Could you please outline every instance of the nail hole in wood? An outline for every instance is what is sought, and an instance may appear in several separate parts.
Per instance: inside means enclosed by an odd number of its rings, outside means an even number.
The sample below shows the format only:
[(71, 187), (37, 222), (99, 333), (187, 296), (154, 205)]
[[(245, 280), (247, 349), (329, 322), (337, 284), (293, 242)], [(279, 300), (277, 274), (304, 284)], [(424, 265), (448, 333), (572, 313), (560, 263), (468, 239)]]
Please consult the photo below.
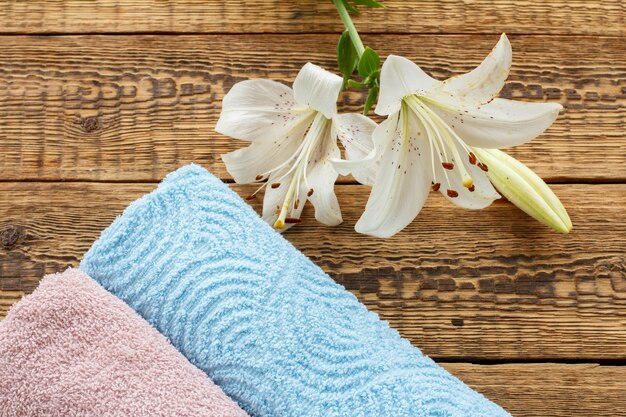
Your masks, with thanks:
[(451, 324), (458, 327), (464, 326), (464, 320), (460, 318), (454, 318), (452, 319), (451, 320)]

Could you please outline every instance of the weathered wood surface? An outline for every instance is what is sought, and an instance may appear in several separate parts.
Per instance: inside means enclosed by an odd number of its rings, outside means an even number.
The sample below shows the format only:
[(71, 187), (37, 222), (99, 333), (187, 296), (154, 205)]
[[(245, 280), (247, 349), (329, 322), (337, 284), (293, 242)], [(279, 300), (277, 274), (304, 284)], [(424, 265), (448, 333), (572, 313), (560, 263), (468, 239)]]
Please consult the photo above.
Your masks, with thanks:
[(543, 417), (602, 416), (613, 417), (626, 416), (626, 366), (599, 366), (595, 364), (555, 364), (551, 363), (490, 365), (450, 364), (443, 363), (445, 368), (491, 399), (496, 400), (516, 417)]
[[(52, 180), (157, 181), (168, 172), (189, 161), (201, 163), (221, 177), (228, 177), (219, 155), (242, 145), (213, 131), (223, 95), (236, 82), (247, 78), (264, 77), (291, 82), (306, 59), (334, 69), (335, 35), (262, 35), (230, 37), (194, 36), (125, 36), (3, 37), (0, 46), (0, 180)], [(626, 43), (620, 38), (525, 36), (511, 39), (515, 51), (514, 68), (502, 96), (530, 100), (562, 102), (565, 109), (554, 126), (531, 144), (521, 146), (511, 151), (549, 181), (626, 181)], [(492, 49), (498, 35), (422, 36), (386, 35), (372, 42), (382, 54), (393, 52), (413, 58), (436, 77), (443, 78), (472, 69)], [(357, 110), (360, 96), (352, 94), (343, 98), (343, 110)]]
[[(366, 202), (368, 190), (343, 177), (337, 191), (343, 204), (345, 224), (332, 230), (313, 222), (310, 208), (305, 211), (305, 222), (286, 234), (295, 245), (428, 354), (440, 360), (473, 362), (442, 365), (517, 416), (626, 416), (626, 367), (588, 364), (519, 363), (485, 365), (496, 362), (536, 361), (626, 363), (626, 2), (619, 0), (404, 1), (385, 0), (386, 10), (368, 10), (355, 19), (365, 41), (384, 55), (392, 53), (408, 56), (439, 79), (471, 70), (491, 49), (501, 32), (508, 32), (514, 48), (514, 66), (502, 96), (526, 100), (561, 102), (565, 108), (554, 126), (534, 142), (511, 151), (549, 181), (568, 208), (576, 227), (569, 237), (555, 234), (503, 201), (484, 211), (464, 211), (433, 195), (417, 221), (393, 239), (381, 240), (355, 234), (352, 228)], [(165, 174), (193, 160), (225, 179), (230, 179), (218, 155), (243, 145), (213, 132), (223, 96), (234, 83), (247, 78), (266, 77), (289, 83), (307, 60), (335, 69), (334, 48), (341, 25), (329, 1), (157, 0), (0, 0), (0, 320), (14, 302), (34, 289), (42, 275), (76, 265), (93, 240), (132, 200), (150, 191)], [(344, 111), (357, 110), (362, 96), (353, 92), (341, 98)], [(30, 36), (26, 34), (64, 34), (60, 36)], [(234, 186), (244, 195), (250, 187)]]
[[(386, 240), (357, 235), (352, 229), (366, 201), (369, 188), (355, 185), (337, 186), (345, 223), (333, 229), (314, 223), (310, 207), (305, 209), (304, 222), (286, 233), (290, 241), (428, 354), (441, 358), (503, 359), (554, 358), (626, 360), (626, 260), (624, 249), (626, 238), (626, 184), (580, 185), (555, 185), (556, 191), (570, 211), (575, 228), (570, 236), (561, 236), (534, 221), (507, 202), (497, 202), (487, 210), (473, 211), (457, 208), (434, 193), (417, 221), (397, 236)], [(62, 270), (69, 265), (75, 265), (99, 234), (130, 202), (154, 188), (154, 184), (65, 183), (20, 183), (0, 183), (0, 215), (4, 228), (0, 253), (0, 303), (3, 311), (23, 293), (32, 291), (43, 274)], [(235, 185), (243, 196), (251, 191), (251, 187)], [(261, 199), (253, 201), (258, 210)]]
[[(262, 33), (339, 32), (343, 29), (329, 0), (303, 0), (291, 1), (277, 0), (255, 1), (233, 0), (29, 0), (2, 0), (0, 4), (0, 33), (134, 33), (138, 32), (193, 33)], [(361, 32), (411, 33), (525, 33), (622, 35), (626, 33), (626, 6), (622, 0), (605, 0), (601, 2), (585, 0), (513, 0), (505, 1), (479, 0), (467, 1), (449, 0), (427, 1), (385, 0), (386, 10), (367, 10), (354, 19)]]

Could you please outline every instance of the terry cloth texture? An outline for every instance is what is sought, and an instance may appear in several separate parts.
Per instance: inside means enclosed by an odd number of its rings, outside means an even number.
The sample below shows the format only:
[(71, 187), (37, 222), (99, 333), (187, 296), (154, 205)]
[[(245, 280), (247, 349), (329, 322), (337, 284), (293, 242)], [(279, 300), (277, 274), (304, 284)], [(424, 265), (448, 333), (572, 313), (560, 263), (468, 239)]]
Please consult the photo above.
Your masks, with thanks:
[(84, 257), (81, 267), (109, 290), (124, 300), (165, 335), (190, 361), (203, 370), (251, 415), (297, 417), (301, 416), (384, 417), (447, 416), (497, 417), (510, 415), (437, 365), (382, 321), (262, 220), (241, 198), (218, 179), (197, 165), (189, 165), (170, 174), (156, 190), (136, 201), (107, 229)]
[(124, 303), (106, 291), (88, 276), (74, 268), (62, 273), (45, 277), (36, 291), (15, 305), (4, 320), (0, 322), (0, 415), (13, 417), (36, 416), (134, 416), (201, 416), (242, 417), (247, 415), (198, 369), (190, 363), (160, 334)]

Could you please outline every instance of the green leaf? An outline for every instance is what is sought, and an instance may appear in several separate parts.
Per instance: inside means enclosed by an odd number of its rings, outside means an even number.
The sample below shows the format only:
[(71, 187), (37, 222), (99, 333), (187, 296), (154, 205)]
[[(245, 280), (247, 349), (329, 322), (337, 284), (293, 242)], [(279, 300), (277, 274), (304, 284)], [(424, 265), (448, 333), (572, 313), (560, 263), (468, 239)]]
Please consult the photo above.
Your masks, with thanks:
[(369, 85), (367, 84), (350, 79), (350, 80), (347, 81), (347, 83), (350, 87), (357, 88), (361, 88), (366, 87)]
[(369, 76), (373, 74), (380, 69), (380, 58), (376, 52), (372, 48), (366, 47), (358, 63), (358, 72), (360, 76), (364, 78)]
[(351, 5), (347, 0), (341, 0), (344, 5), (346, 9), (349, 13), (358, 14), (359, 14), (359, 10)]
[(358, 64), (359, 60), (357, 52), (352, 42), (348, 31), (345, 31), (340, 38), (337, 47), (337, 58), (339, 70), (343, 74), (344, 84), (348, 81)]
[(366, 6), (368, 7), (377, 8), (384, 8), (385, 6), (378, 2), (373, 0), (351, 0), (353, 3)]
[(378, 94), (379, 88), (378, 86), (374, 86), (369, 89), (369, 92), (364, 105), (364, 110), (363, 115), (367, 115), (375, 101), (376, 101)]

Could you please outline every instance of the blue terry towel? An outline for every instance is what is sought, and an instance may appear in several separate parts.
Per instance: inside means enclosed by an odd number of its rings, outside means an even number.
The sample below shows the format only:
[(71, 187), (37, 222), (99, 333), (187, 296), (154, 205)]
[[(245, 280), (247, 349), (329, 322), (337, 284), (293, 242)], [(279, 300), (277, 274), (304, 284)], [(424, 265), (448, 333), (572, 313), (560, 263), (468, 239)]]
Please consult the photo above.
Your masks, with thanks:
[(360, 417), (447, 416), (497, 417), (510, 415), (437, 365), (361, 304), (356, 297), (339, 285), (263, 221), (241, 198), (218, 179), (197, 165), (188, 165), (169, 175), (156, 190), (133, 203), (102, 235), (84, 257), (81, 268), (114, 294), (125, 301), (166, 336), (190, 361), (203, 370), (249, 413), (256, 416), (323, 416)]

